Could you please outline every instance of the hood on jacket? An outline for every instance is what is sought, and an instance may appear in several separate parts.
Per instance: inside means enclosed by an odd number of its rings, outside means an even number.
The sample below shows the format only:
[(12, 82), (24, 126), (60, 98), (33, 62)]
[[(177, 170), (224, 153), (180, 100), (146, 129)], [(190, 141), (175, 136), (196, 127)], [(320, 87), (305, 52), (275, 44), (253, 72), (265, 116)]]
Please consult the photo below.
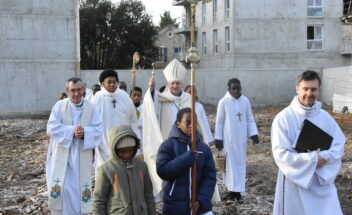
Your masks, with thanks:
[[(173, 125), (172, 129), (170, 131), (169, 138), (175, 138), (182, 142), (189, 144), (191, 144), (191, 136), (188, 136), (185, 134), (177, 127), (176, 122)], [(196, 142), (200, 141), (201, 139), (200, 135), (199, 134), (197, 130), (196, 133)]]
[(113, 159), (120, 159), (117, 154), (115, 148), (118, 143), (119, 145), (119, 141), (123, 138), (127, 136), (129, 136), (135, 139), (136, 141), (136, 146), (134, 147), (134, 151), (133, 158), (137, 152), (138, 148), (139, 148), (140, 142), (137, 136), (134, 132), (129, 126), (123, 125), (118, 125), (120, 126), (115, 126), (110, 129), (109, 133), (110, 151), (112, 156), (110, 157)]

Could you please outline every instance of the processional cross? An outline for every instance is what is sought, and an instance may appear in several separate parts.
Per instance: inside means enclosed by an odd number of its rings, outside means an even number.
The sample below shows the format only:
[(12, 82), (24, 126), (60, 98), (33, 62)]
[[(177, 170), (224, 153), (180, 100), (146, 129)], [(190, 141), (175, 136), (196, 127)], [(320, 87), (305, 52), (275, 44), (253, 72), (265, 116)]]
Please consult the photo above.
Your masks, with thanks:
[(113, 104), (114, 109), (115, 108), (115, 104), (118, 102), (115, 100), (115, 98), (111, 101)]
[[(185, 0), (190, 3), (191, 7), (191, 47), (189, 50), (190, 54), (186, 57), (186, 62), (191, 64), (191, 84), (190, 82), (191, 90), (191, 118), (192, 130), (191, 134), (192, 147), (192, 151), (196, 151), (196, 127), (195, 102), (195, 82), (196, 64), (200, 59), (201, 58), (197, 55), (198, 51), (196, 47), (195, 46), (195, 22), (196, 6), (198, 2), (209, 2), (212, 0)], [(195, 160), (192, 166), (191, 188), (192, 186), (191, 195), (191, 201), (193, 205), (196, 201), (196, 171), (197, 167), (196, 162)], [(193, 215), (197, 214), (195, 213), (197, 212), (192, 210), (192, 215)]]

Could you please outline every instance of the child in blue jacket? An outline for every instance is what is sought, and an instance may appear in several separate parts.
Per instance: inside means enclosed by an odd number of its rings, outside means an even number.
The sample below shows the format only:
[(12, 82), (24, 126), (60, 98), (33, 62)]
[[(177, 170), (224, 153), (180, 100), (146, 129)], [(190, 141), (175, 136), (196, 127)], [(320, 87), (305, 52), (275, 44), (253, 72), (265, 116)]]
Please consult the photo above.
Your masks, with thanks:
[[(164, 141), (160, 147), (157, 156), (157, 173), (166, 183), (163, 195), (163, 214), (172, 215), (186, 215), (191, 214), (191, 208), (201, 215), (208, 215), (212, 214), (212, 206), (211, 202), (216, 182), (216, 170), (211, 150), (206, 144), (201, 141), (200, 135), (196, 132), (196, 152), (192, 152), (191, 147), (191, 108), (184, 108), (178, 112), (176, 122), (170, 132), (169, 138)], [(191, 170), (194, 160), (197, 160), (197, 171), (196, 180), (197, 188), (196, 203), (191, 205)]]

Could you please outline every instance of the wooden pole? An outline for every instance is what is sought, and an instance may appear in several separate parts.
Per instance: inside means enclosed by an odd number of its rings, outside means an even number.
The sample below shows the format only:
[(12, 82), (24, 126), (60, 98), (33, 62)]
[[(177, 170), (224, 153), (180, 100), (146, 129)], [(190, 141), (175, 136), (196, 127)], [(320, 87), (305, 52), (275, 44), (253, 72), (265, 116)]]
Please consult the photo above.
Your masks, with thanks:
[[(191, 64), (191, 81), (190, 85), (191, 89), (191, 124), (192, 128), (191, 137), (191, 147), (193, 152), (197, 151), (196, 150), (196, 131), (197, 123), (196, 125), (195, 104), (195, 80), (196, 62), (200, 59), (197, 55), (197, 50), (195, 47), (195, 13), (197, 1), (193, 1), (192, 3), (191, 1), (191, 47), (189, 50), (190, 53), (185, 60)], [(193, 205), (196, 201), (196, 174), (197, 164), (196, 160), (195, 160), (192, 167), (191, 186), (191, 201)], [(196, 211), (192, 211), (192, 215), (196, 215)]]
[[(191, 8), (191, 30), (190, 34), (191, 38), (191, 47), (189, 50), (190, 54), (186, 57), (186, 62), (190, 63), (191, 65), (191, 81), (190, 85), (191, 89), (191, 117), (192, 135), (191, 133), (192, 151), (196, 153), (196, 128), (197, 126), (195, 110), (195, 82), (196, 64), (200, 59), (201, 58), (197, 55), (198, 51), (195, 46), (195, 22), (196, 6), (199, 1), (206, 2), (212, 1), (210, 0), (189, 0)], [(196, 197), (196, 173), (197, 165), (196, 160), (195, 160), (192, 167), (192, 172), (191, 187), (192, 185), (191, 194), (191, 201), (193, 205), (197, 200)], [(192, 211), (192, 215), (196, 215), (196, 211)]]
[(134, 52), (133, 57), (133, 66), (131, 71), (132, 75), (132, 84), (131, 94), (130, 96), (132, 100), (133, 98), (133, 97), (136, 79), (135, 74), (137, 72), (136, 68), (136, 64), (139, 62), (140, 58), (139, 52)]

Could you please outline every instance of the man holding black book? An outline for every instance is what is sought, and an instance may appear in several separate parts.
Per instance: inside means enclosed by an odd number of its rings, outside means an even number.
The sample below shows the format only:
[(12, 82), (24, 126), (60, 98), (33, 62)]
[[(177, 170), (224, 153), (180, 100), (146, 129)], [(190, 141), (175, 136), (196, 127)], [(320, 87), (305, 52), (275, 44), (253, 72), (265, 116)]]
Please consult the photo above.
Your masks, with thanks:
[[(321, 103), (316, 100), (319, 94), (321, 80), (316, 72), (308, 70), (302, 73), (299, 77), (296, 83), (296, 95), (290, 105), (278, 114), (275, 118), (272, 125), (271, 136), (272, 147), (274, 159), (279, 169), (276, 188), (274, 207), (273, 215), (283, 214), (288, 215), (292, 214), (309, 215), (313, 214), (326, 215), (334, 214), (338, 215), (342, 213), (336, 190), (334, 183), (335, 178), (341, 166), (341, 161), (344, 151), (345, 137), (337, 123), (325, 110), (321, 109)], [(317, 138), (317, 136), (324, 136), (324, 138)]]

